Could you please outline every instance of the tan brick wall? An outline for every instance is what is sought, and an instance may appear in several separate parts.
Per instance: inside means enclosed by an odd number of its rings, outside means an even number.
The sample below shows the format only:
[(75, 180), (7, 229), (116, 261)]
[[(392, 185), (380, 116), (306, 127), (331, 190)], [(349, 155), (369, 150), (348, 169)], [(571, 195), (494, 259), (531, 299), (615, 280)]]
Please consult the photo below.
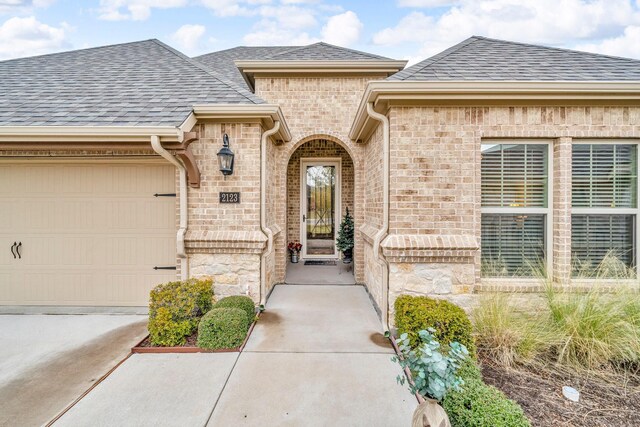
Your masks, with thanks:
[[(365, 148), (351, 141), (348, 135), (356, 110), (368, 81), (382, 79), (385, 75), (374, 75), (363, 77), (257, 77), (255, 81), (255, 93), (269, 103), (278, 104), (282, 110), (292, 134), (292, 141), (277, 148), (277, 169), (279, 176), (276, 181), (281, 195), (286, 193), (289, 160), (299, 146), (309, 141), (321, 139), (328, 140), (341, 145), (351, 157), (354, 169), (354, 220), (356, 229), (364, 223), (362, 207), (364, 202), (363, 156)], [(286, 261), (285, 243), (291, 239), (287, 236), (289, 228), (286, 207), (282, 205), (276, 207), (276, 219), (283, 232), (276, 240), (277, 249), (275, 281), (284, 281)], [(364, 262), (363, 241), (360, 234), (356, 232), (354, 253), (355, 259), (355, 277), (358, 282), (364, 282)]]
[[(433, 235), (438, 239), (465, 236), (480, 241), (481, 203), (480, 172), (482, 140), (495, 138), (551, 140), (553, 144), (554, 167), (550, 174), (554, 180), (553, 207), (553, 259), (555, 264), (551, 266), (557, 279), (566, 278), (570, 267), (570, 223), (571, 143), (583, 138), (640, 138), (640, 107), (531, 107), (519, 106), (515, 107), (393, 107), (390, 112), (391, 130), (391, 147), (390, 234), (407, 237), (405, 249), (395, 251), (404, 255), (403, 261), (416, 264), (413, 269), (426, 270), (410, 279), (399, 266), (393, 267), (390, 279), (390, 306), (394, 295), (406, 291), (416, 292), (420, 286), (408, 288), (406, 283), (423, 283), (424, 293), (445, 289), (435, 283), (446, 281), (441, 274), (450, 269), (449, 264), (466, 263), (464, 278), (469, 278), (469, 269), (473, 267), (477, 289), (532, 290), (531, 281), (484, 281), (478, 286), (480, 268), (479, 251), (472, 257), (448, 257), (440, 261), (429, 261), (430, 267), (421, 267), (422, 260), (411, 253), (431, 250), (431, 244), (417, 238), (421, 235)], [(457, 290), (454, 285), (451, 293), (474, 290), (465, 284)], [(453, 269), (450, 279), (455, 284)]]

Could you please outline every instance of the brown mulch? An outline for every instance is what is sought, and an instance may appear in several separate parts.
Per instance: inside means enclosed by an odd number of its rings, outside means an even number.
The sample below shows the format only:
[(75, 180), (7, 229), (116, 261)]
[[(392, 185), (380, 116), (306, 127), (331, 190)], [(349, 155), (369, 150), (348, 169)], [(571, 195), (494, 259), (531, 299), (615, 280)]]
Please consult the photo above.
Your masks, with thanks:
[[(507, 368), (495, 362), (487, 355), (481, 354), (480, 361), (485, 382), (494, 386), (501, 390), (510, 398), (518, 402), (534, 426), (551, 426), (558, 427), (581, 426), (591, 427), (632, 426), (640, 426), (640, 376), (617, 373), (600, 374), (576, 371), (547, 365), (520, 366)], [(580, 392), (580, 400), (576, 403), (567, 400), (562, 394), (562, 387), (565, 385), (575, 388)]]
[[(191, 347), (195, 348), (198, 347), (197, 344), (197, 335), (198, 335), (197, 331), (191, 335), (187, 337), (185, 344), (184, 344), (179, 347)], [(148, 335), (139, 345), (139, 347), (159, 347), (157, 346), (153, 346), (150, 341), (150, 337)]]

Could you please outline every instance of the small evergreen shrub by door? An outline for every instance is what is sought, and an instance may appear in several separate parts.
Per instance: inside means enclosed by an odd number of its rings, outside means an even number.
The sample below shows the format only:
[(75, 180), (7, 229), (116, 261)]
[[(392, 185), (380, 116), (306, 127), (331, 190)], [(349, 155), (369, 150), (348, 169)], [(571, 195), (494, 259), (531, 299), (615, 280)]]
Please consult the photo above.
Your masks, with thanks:
[(239, 308), (243, 310), (246, 313), (249, 325), (252, 323), (255, 318), (255, 307), (254, 303), (252, 299), (246, 296), (230, 296), (221, 299), (215, 304), (213, 308), (222, 308), (226, 307)]
[(354, 242), (354, 222), (348, 208), (341, 224), (336, 242), (337, 249), (343, 253), (343, 263), (348, 264), (352, 262)]
[(245, 311), (239, 308), (230, 307), (212, 308), (202, 319), (198, 327), (198, 336), (197, 345), (202, 348), (209, 349), (227, 349), (239, 347), (242, 343), (247, 335), (249, 322)]
[(150, 293), (149, 320), (148, 326), (151, 344), (155, 346), (178, 346), (184, 344), (187, 336), (191, 335), (196, 330), (200, 318), (211, 309), (212, 305), (213, 292), (211, 279), (192, 279), (185, 281), (172, 282), (156, 286)]
[(465, 346), (471, 355), (475, 357), (476, 348), (472, 333), (472, 324), (463, 309), (454, 304), (447, 301), (421, 296), (402, 295), (395, 300), (395, 323), (399, 334), (407, 333), (413, 347), (419, 343), (419, 331), (433, 328), (435, 337), (443, 346), (455, 341)]

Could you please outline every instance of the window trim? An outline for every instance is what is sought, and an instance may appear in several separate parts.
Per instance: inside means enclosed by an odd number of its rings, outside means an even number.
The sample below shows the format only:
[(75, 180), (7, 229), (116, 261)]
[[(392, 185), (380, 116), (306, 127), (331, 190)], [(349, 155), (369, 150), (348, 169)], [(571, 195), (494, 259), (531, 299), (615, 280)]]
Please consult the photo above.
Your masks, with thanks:
[[(584, 207), (574, 208), (572, 202), (570, 208), (570, 216), (577, 215), (634, 215), (634, 225), (633, 248), (635, 255), (635, 266), (636, 274), (640, 279), (640, 251), (637, 245), (639, 240), (640, 226), (640, 140), (636, 139), (614, 138), (603, 139), (597, 138), (572, 138), (571, 145), (571, 168), (573, 172), (573, 145), (634, 145), (636, 150), (636, 177), (637, 181), (636, 188), (636, 208), (604, 208), (600, 207), (596, 208), (592, 208)], [(571, 198), (573, 194), (573, 173), (571, 173)], [(573, 242), (571, 240), (570, 251), (573, 252)]]
[[(557, 140), (546, 138), (541, 139), (523, 138), (503, 138), (499, 139), (481, 139), (480, 144), (480, 159), (482, 159), (482, 145), (499, 144), (522, 145), (532, 144), (543, 145), (547, 145), (547, 192), (546, 197), (547, 205), (545, 208), (535, 207), (482, 207), (482, 160), (479, 165), (480, 169), (480, 214), (541, 214), (545, 215), (544, 243), (545, 251), (545, 260), (547, 276), (550, 280), (553, 276), (554, 259), (553, 254), (553, 231), (554, 217), (553, 213), (554, 189), (554, 176), (553, 147)], [(481, 277), (481, 280), (512, 279), (508, 277)], [(516, 279), (530, 279), (525, 277)]]

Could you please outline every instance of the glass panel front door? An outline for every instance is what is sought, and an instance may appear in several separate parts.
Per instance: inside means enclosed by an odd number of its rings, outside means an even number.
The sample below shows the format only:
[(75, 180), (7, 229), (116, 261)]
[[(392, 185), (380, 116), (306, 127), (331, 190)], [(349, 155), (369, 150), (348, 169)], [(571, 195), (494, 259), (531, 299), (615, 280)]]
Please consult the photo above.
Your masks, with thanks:
[(337, 254), (335, 245), (336, 229), (336, 202), (337, 198), (336, 189), (338, 177), (337, 172), (337, 164), (303, 164), (304, 168), (303, 180), (305, 187), (302, 215), (304, 239), (303, 244), (306, 248), (302, 253), (311, 258), (335, 257)]

